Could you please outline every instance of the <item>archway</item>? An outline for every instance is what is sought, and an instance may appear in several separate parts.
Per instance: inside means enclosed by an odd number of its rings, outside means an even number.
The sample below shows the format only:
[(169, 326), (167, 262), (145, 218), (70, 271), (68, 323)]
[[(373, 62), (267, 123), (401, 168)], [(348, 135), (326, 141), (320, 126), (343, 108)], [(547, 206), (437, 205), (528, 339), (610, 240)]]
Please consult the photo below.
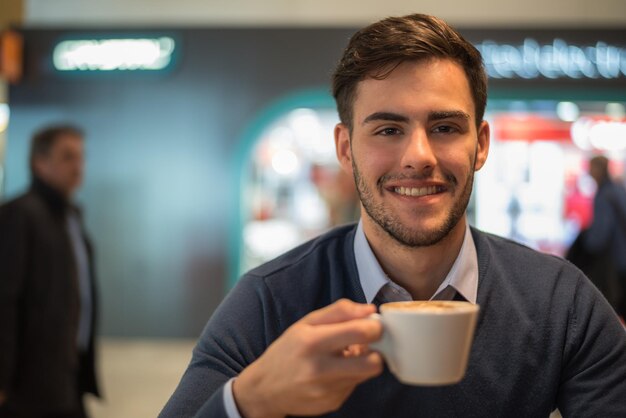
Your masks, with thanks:
[(257, 118), (248, 130), (243, 141), (243, 148), (238, 158), (239, 194), (237, 225), (233, 229), (236, 243), (230, 254), (234, 255), (231, 265), (230, 287), (245, 272), (316, 236), (335, 225), (353, 221), (358, 218), (359, 205), (352, 179), (340, 169), (336, 159), (333, 135), (334, 126), (338, 121), (334, 102), (325, 90), (313, 90), (295, 93), (272, 104)]

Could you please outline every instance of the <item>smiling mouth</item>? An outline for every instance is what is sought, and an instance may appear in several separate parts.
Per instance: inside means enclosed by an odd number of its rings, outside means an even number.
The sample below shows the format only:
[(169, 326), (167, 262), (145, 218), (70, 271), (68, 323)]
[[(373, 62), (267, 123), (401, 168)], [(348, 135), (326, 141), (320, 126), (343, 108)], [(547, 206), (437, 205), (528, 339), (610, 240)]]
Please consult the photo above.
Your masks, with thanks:
[(394, 193), (405, 196), (413, 196), (415, 197), (431, 195), (443, 192), (446, 189), (442, 186), (431, 186), (427, 187), (421, 187), (417, 188), (407, 187), (396, 187), (393, 189)]

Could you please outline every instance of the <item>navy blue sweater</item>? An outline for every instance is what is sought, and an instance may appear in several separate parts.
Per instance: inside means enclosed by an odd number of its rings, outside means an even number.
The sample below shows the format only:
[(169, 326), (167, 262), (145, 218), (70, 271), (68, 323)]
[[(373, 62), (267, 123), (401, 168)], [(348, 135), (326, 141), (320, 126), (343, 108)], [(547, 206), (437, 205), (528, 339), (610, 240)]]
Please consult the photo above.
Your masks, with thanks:
[[(477, 252), (479, 269), (478, 300), (481, 309), (466, 376), (459, 384), (442, 387), (415, 387), (401, 384), (386, 370), (379, 376), (360, 385), (338, 411), (324, 416), (343, 417), (547, 417), (556, 406), (565, 417), (626, 417), (626, 334), (607, 302), (583, 274), (572, 265), (556, 257), (539, 253), (513, 242), (472, 229)], [(262, 354), (266, 348), (292, 324), (308, 313), (343, 298), (365, 303), (365, 297), (360, 285), (353, 250), (354, 234), (356, 227), (352, 225), (335, 229), (246, 274), (211, 317), (194, 351), (192, 360), (177, 389), (162, 412), (160, 417), (226, 417), (223, 402), (223, 388), (226, 381), (239, 373)]]

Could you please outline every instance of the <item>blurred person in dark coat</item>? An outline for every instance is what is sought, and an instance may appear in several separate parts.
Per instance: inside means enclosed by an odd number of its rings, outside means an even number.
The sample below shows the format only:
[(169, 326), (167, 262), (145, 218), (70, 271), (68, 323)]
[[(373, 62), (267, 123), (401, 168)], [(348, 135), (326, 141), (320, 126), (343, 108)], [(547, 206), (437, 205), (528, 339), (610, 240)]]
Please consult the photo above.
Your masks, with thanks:
[(98, 395), (94, 364), (94, 339), (96, 296), (92, 247), (85, 233), (78, 208), (71, 201), (83, 178), (83, 132), (76, 127), (59, 125), (45, 128), (34, 135), (31, 146), (30, 161), (32, 184), (25, 194), (0, 206), (0, 417), (57, 418), (84, 418), (86, 414), (83, 403), (83, 394), (89, 392)]
[[(598, 186), (594, 199), (593, 212), (593, 220), (589, 228), (584, 234), (583, 244), (588, 252), (599, 257), (610, 257), (605, 264), (607, 275), (605, 284), (608, 291), (607, 298), (611, 301), (622, 318), (626, 317), (626, 190), (619, 184), (611, 180), (608, 168), (608, 159), (603, 156), (596, 156), (589, 161), (589, 173)], [(617, 275), (618, 280), (611, 280), (611, 274)]]

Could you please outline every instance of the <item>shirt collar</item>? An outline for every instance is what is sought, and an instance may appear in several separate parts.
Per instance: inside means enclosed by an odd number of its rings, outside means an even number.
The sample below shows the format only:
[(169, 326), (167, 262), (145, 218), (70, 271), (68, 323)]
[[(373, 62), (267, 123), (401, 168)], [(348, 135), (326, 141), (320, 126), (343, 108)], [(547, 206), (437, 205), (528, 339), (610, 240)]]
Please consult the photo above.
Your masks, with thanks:
[[(469, 226), (467, 223), (463, 243), (458, 255), (451, 269), (433, 296), (435, 298), (450, 286), (459, 293), (468, 301), (475, 304), (477, 298), (478, 276), (478, 265), (476, 249)], [(371, 303), (384, 285), (391, 284), (398, 286), (388, 278), (376, 258), (368, 242), (363, 230), (362, 221), (359, 221), (354, 240), (354, 252), (359, 278), (367, 303)]]

